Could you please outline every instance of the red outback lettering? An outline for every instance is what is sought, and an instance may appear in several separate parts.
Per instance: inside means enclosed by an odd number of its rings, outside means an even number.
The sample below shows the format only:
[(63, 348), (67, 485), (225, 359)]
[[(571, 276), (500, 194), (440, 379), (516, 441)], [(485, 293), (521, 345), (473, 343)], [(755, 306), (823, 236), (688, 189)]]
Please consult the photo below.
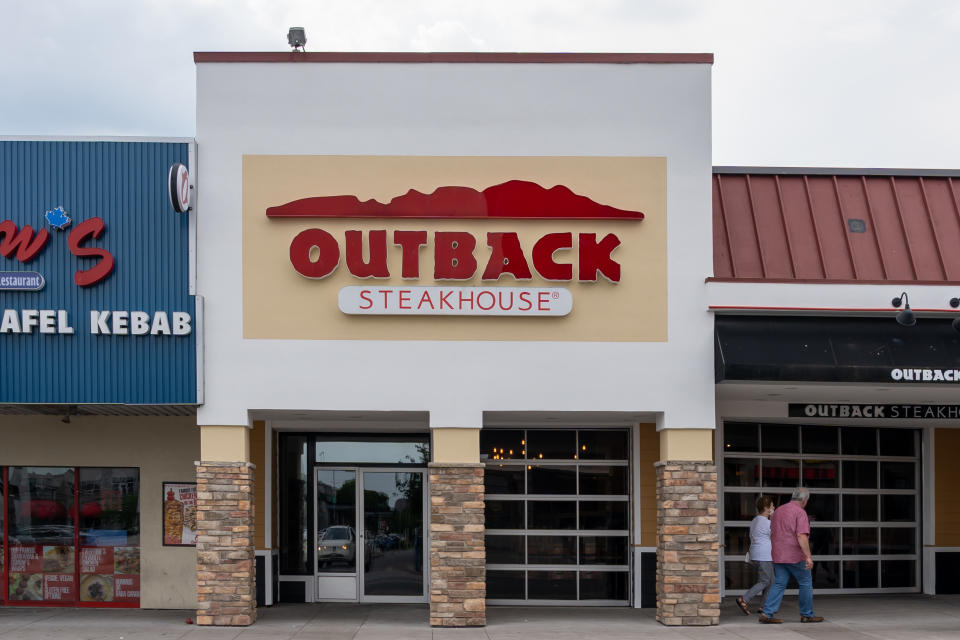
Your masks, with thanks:
[(573, 279), (573, 266), (569, 264), (559, 264), (554, 261), (553, 256), (559, 250), (572, 248), (573, 244), (571, 231), (564, 233), (550, 233), (545, 235), (535, 243), (532, 253), (534, 268), (543, 279), (551, 281), (568, 281)]
[[(303, 231), (296, 235), (290, 245), (290, 257), (291, 263), (296, 271), (305, 277), (313, 279), (322, 279), (333, 273), (339, 264), (340, 254), (339, 246), (335, 238), (327, 232), (321, 229), (311, 228)], [(316, 261), (310, 256), (314, 249), (318, 250)]]
[(435, 259), (434, 276), (435, 280), (468, 280), (476, 273), (477, 262), (473, 254), (476, 244), (476, 239), (468, 232), (436, 232), (434, 245)]
[(598, 243), (596, 239), (596, 234), (590, 234), (580, 233), (579, 238), (579, 281), (596, 281), (598, 272), (605, 276), (608, 280), (615, 283), (620, 281), (621, 273), (620, 264), (612, 260), (611, 255), (613, 251), (621, 242), (615, 234), (608, 234)]
[(519, 280), (530, 280), (532, 275), (526, 260), (517, 234), (512, 232), (506, 233), (491, 232), (487, 234), (487, 242), (492, 251), (490, 258), (482, 276), (482, 280), (497, 280), (504, 273), (509, 273)]
[[(340, 243), (328, 232), (315, 227), (298, 233), (290, 244), (290, 260), (295, 270), (303, 276), (316, 279), (324, 278), (336, 271), (340, 258)], [(434, 280), (469, 280), (475, 276), (478, 266), (474, 253), (477, 243), (476, 238), (469, 232), (447, 231), (434, 233)], [(608, 233), (598, 241), (596, 233), (579, 233), (578, 238), (578, 281), (583, 282), (596, 282), (600, 274), (613, 284), (621, 280), (621, 265), (612, 258), (612, 253), (622, 243), (616, 234)], [(363, 231), (345, 231), (346, 260), (348, 269), (356, 278), (389, 278), (386, 229), (368, 231), (368, 258), (364, 258)], [(489, 232), (486, 237), (491, 253), (481, 277), (485, 281), (496, 281), (504, 274), (509, 274), (518, 280), (532, 280), (532, 272), (516, 232)], [(531, 253), (533, 268), (543, 279), (551, 281), (569, 281), (574, 279), (574, 265), (554, 261), (556, 252), (573, 248), (573, 234), (569, 232), (548, 233), (535, 242)], [(419, 257), (421, 248), (427, 244), (427, 231), (395, 230), (392, 243), (401, 251), (401, 276), (405, 279), (418, 279), (420, 275)], [(441, 298), (439, 304), (442, 309), (447, 301)]]
[(394, 233), (394, 244), (401, 247), (402, 262), (401, 275), (403, 279), (419, 279), (419, 253), (420, 247), (427, 244), (427, 232), (422, 230), (420, 231), (410, 231), (396, 230)]
[(355, 230), (345, 231), (346, 251), (346, 261), (347, 267), (351, 274), (359, 278), (389, 278), (389, 273), (387, 262), (387, 236), (385, 230), (371, 230), (368, 235), (369, 259), (365, 261), (363, 255), (363, 232)]

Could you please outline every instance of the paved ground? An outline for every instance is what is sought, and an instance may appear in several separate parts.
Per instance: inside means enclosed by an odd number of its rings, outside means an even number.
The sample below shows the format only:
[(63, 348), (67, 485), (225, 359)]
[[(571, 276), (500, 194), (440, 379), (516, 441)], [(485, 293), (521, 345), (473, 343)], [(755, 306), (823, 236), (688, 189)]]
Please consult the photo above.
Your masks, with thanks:
[(486, 629), (431, 629), (427, 623), (427, 608), (421, 605), (283, 605), (261, 610), (258, 624), (245, 629), (200, 627), (185, 624), (189, 611), (0, 608), (0, 639), (35, 640), (62, 639), (95, 640), (294, 640), (578, 640), (600, 638), (607, 640), (651, 640), (655, 638), (748, 640), (847, 640), (922, 640), (960, 639), (960, 596), (823, 596), (816, 598), (816, 611), (828, 621), (817, 625), (799, 624), (796, 599), (786, 598), (781, 613), (788, 623), (776, 626), (758, 625), (756, 616), (744, 617), (728, 598), (725, 602), (720, 626), (703, 628), (666, 628), (655, 622), (653, 611), (618, 608), (554, 608), (490, 607)]

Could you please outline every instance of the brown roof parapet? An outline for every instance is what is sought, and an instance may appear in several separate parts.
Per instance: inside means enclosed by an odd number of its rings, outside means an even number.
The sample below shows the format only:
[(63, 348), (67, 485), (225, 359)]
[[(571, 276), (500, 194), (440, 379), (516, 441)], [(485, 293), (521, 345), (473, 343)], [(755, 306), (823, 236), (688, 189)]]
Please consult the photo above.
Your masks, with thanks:
[(194, 63), (288, 63), (292, 62), (317, 63), (505, 63), (538, 64), (560, 63), (567, 64), (579, 63), (608, 64), (713, 64), (715, 56), (711, 53), (532, 53), (510, 52), (437, 52), (431, 53), (411, 52), (194, 52)]

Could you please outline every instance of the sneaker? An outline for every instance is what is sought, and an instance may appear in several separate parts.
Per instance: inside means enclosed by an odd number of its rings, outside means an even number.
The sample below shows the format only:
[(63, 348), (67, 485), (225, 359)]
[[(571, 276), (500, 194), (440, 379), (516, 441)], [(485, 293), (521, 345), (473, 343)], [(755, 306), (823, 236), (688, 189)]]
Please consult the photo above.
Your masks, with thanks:
[(780, 624), (784, 622), (783, 620), (778, 618), (772, 617), (768, 617), (761, 612), (758, 617), (758, 622), (766, 624)]
[(801, 623), (818, 623), (824, 621), (824, 618), (820, 616), (801, 616)]

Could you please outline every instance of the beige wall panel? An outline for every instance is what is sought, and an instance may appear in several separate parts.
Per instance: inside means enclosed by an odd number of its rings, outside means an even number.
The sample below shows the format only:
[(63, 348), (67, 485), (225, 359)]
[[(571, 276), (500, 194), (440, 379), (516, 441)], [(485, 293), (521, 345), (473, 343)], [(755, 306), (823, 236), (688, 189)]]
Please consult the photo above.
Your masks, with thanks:
[(205, 462), (250, 462), (250, 430), (247, 426), (239, 425), (216, 426), (212, 425), (201, 425), (200, 430), (200, 459)]
[[(661, 157), (447, 157), (367, 156), (247, 156), (243, 157), (243, 337), (250, 338), (390, 340), (667, 341), (666, 159)], [(644, 220), (513, 220), (266, 218), (265, 208), (312, 196), (349, 195), (386, 202), (413, 189), (427, 194), (444, 185), (482, 189), (513, 179), (533, 181), (546, 188), (561, 184), (604, 205), (644, 212)], [(565, 317), (494, 317), (350, 316), (339, 311), (337, 295), (342, 286), (429, 286), (439, 284), (454, 286), (567, 286), (573, 297), (573, 311)], [(615, 232), (622, 242), (611, 256), (622, 265), (621, 280), (617, 285), (601, 277), (594, 283), (545, 281), (534, 271), (530, 253), (535, 241), (546, 233), (573, 232), (575, 248), (557, 252), (557, 262), (572, 263), (577, 278), (577, 233), (596, 233), (598, 239)], [(340, 242), (341, 262), (331, 275), (318, 281), (299, 276), (288, 259), (291, 239), (306, 228), (322, 228)], [(433, 232), (438, 231), (468, 231), (476, 237), (477, 274), (469, 281), (433, 281)], [(387, 229), (390, 279), (364, 280), (352, 276), (346, 268), (344, 231)], [(534, 278), (521, 283), (506, 274), (494, 283), (479, 280), (491, 251), (485, 241), (487, 232), (517, 232)], [(394, 230), (428, 230), (428, 244), (420, 250), (420, 280), (402, 280), (400, 250), (392, 244)]]
[(265, 444), (264, 439), (265, 423), (261, 421), (254, 421), (250, 433), (250, 461), (255, 465), (254, 474), (254, 545), (256, 550), (262, 550), (266, 548), (265, 523), (265, 508), (266, 504), (265, 495), (265, 473), (266, 469), (265, 458)]
[(640, 540), (635, 543), (647, 547), (657, 547), (657, 515), (656, 472), (654, 464), (659, 458), (660, 449), (659, 436), (655, 424), (641, 424), (638, 431), (639, 457), (636, 464), (638, 485), (641, 499), (639, 517), (641, 533)]
[(667, 461), (713, 461), (713, 443), (714, 429), (690, 429), (665, 429), (660, 432), (660, 460)]
[(450, 463), (471, 463), (476, 464), (480, 462), (479, 439), (480, 429), (462, 428), (435, 428), (431, 430), (433, 442), (432, 452), (433, 462)]
[(960, 546), (960, 493), (957, 488), (960, 487), (960, 466), (956, 463), (960, 455), (960, 429), (942, 429), (935, 430), (935, 477), (934, 481), (935, 497), (935, 545), (940, 546)]
[(69, 424), (62, 423), (60, 416), (0, 416), (0, 466), (69, 466), (140, 467), (141, 568), (141, 607), (146, 608), (192, 609), (196, 607), (196, 552), (194, 547), (162, 547), (162, 481), (196, 482), (195, 462), (199, 455), (199, 431), (193, 417), (101, 417), (73, 416)]

